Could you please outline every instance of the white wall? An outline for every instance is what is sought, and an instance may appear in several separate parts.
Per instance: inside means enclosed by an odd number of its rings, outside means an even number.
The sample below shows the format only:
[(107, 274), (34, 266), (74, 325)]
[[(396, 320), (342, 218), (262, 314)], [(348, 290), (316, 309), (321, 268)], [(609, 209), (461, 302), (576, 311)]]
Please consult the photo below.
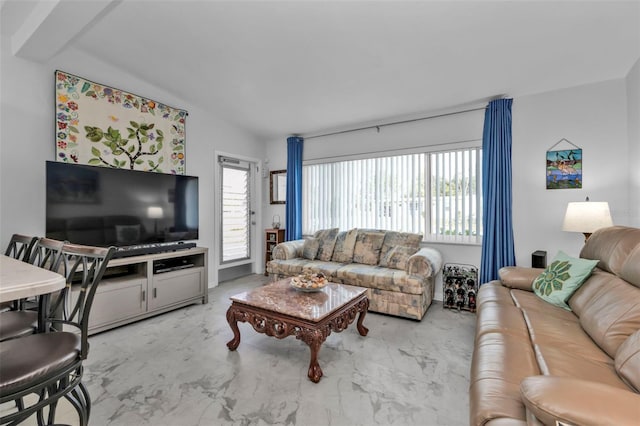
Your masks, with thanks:
[[(591, 201), (608, 201), (614, 224), (624, 225), (630, 223), (628, 199), (629, 187), (626, 96), (625, 81), (620, 79), (523, 97), (513, 100), (513, 213), (517, 263), (526, 266), (530, 266), (530, 254), (538, 248), (548, 252), (547, 259), (551, 260), (560, 249), (571, 255), (578, 255), (584, 240), (583, 234), (563, 232), (561, 228), (567, 203), (573, 201), (584, 201), (587, 195)], [(545, 152), (561, 138), (565, 138), (583, 149), (583, 188), (579, 189), (547, 190), (545, 182)], [(572, 147), (560, 144), (556, 149)]]
[(271, 228), (274, 216), (278, 215), (280, 219), (281, 228), (285, 228), (285, 222), (286, 218), (285, 209), (285, 205), (281, 204), (270, 205), (270, 192), (269, 172), (273, 170), (285, 170), (287, 165), (287, 147), (286, 136), (281, 140), (268, 141), (265, 146), (266, 158), (263, 166), (267, 176), (262, 179), (263, 199), (263, 223), (265, 228)]
[(636, 227), (640, 227), (640, 60), (639, 58), (626, 77), (627, 101), (628, 132), (629, 144), (629, 176), (630, 186), (629, 190), (630, 216), (630, 220), (629, 224)]
[[(531, 266), (531, 253), (536, 250), (546, 250), (550, 261), (559, 249), (577, 256), (583, 244), (583, 234), (563, 232), (561, 226), (567, 203), (571, 201), (583, 201), (587, 195), (593, 201), (609, 201), (614, 224), (632, 225), (637, 222), (638, 187), (632, 188), (629, 182), (629, 175), (639, 176), (636, 166), (631, 173), (627, 158), (630, 152), (638, 162), (638, 138), (636, 133), (636, 146), (630, 150), (627, 135), (627, 93), (637, 94), (639, 68), (637, 63), (627, 80), (620, 79), (539, 94), (515, 98), (513, 104), (513, 212), (516, 258), (518, 265)], [(370, 130), (322, 138), (305, 140), (304, 159), (309, 160), (367, 152), (382, 151), (476, 139), (481, 139), (484, 116), (483, 111), (474, 112), (381, 129), (380, 133)], [(547, 190), (545, 181), (546, 151), (562, 138), (566, 138), (583, 149), (584, 180), (582, 189)], [(479, 266), (481, 253), (480, 246), (437, 244), (445, 262), (464, 263)], [(286, 168), (286, 139), (267, 143), (267, 151), (271, 169)], [(284, 221), (284, 207), (267, 205), (263, 222), (270, 223), (272, 215), (280, 212)], [(635, 213), (629, 211), (629, 191), (635, 191)], [(437, 277), (436, 298), (442, 300), (441, 278)], [(629, 116), (634, 115), (637, 133), (638, 102), (636, 96), (635, 104), (636, 112), (629, 110)]]
[[(54, 70), (59, 69), (181, 108), (188, 110), (189, 114), (186, 124), (187, 174), (199, 176), (200, 201), (199, 205), (200, 233), (199, 245), (209, 247), (209, 285), (217, 285), (214, 257), (217, 238), (213, 220), (214, 202), (213, 193), (217, 179), (214, 175), (214, 149), (238, 154), (262, 158), (265, 148), (252, 137), (218, 118), (215, 113), (207, 111), (180, 98), (171, 92), (154, 86), (137, 77), (127, 74), (77, 50), (68, 49), (43, 64), (26, 60), (12, 56), (8, 37), (1, 37), (1, 74), (0, 189), (0, 246), (6, 246), (11, 235), (16, 232), (35, 235), (45, 235), (45, 161), (54, 159), (55, 152), (54, 143)], [(179, 90), (179, 79), (172, 89)]]

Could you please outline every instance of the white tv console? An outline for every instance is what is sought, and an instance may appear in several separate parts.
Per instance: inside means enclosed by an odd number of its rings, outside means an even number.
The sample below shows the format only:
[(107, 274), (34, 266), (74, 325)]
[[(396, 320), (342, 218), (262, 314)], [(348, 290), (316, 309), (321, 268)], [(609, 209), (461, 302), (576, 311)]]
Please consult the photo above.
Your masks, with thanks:
[[(208, 248), (196, 247), (184, 250), (113, 259), (109, 263), (104, 277), (98, 287), (91, 310), (89, 322), (89, 334), (93, 334), (195, 303), (208, 303), (208, 270), (207, 266)], [(72, 287), (72, 300), (80, 293)]]

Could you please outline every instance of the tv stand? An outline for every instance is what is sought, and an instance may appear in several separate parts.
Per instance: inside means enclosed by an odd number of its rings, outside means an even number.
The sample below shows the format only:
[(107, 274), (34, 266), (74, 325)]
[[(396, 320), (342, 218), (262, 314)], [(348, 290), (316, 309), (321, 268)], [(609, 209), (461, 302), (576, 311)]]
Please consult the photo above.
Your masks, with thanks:
[(172, 242), (170, 243), (158, 243), (134, 245), (132, 246), (118, 247), (113, 257), (114, 258), (119, 258), (135, 256), (147, 254), (151, 254), (169, 252), (188, 249), (196, 247), (195, 243)]
[[(96, 292), (89, 320), (89, 334), (93, 334), (192, 304), (199, 303), (208, 304), (208, 248), (192, 247), (175, 251), (131, 256), (111, 259)], [(72, 298), (76, 298), (80, 292), (78, 286), (72, 286)], [(180, 244), (181, 248), (186, 244)]]

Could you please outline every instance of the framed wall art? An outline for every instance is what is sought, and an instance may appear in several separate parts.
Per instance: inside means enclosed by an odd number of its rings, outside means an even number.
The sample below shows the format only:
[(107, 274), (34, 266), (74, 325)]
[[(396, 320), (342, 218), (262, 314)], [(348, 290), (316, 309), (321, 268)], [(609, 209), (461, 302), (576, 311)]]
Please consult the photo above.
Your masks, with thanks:
[[(546, 189), (577, 189), (582, 188), (583, 177), (582, 172), (582, 149), (578, 147), (564, 138), (559, 141), (546, 152)], [(552, 149), (562, 142), (566, 142), (574, 147), (571, 149), (557, 150)]]
[(158, 102), (57, 70), (55, 74), (55, 91), (56, 113), (55, 127), (56, 139), (56, 161), (156, 172), (179, 174), (185, 174), (185, 122), (187, 111), (174, 108)]

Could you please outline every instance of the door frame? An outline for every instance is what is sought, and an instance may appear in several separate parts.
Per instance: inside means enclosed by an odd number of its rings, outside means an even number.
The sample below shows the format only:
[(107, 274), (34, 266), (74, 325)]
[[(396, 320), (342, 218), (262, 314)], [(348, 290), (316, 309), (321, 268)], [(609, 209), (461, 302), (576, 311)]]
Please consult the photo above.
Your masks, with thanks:
[[(214, 262), (213, 275), (213, 282), (216, 287), (219, 283), (218, 280), (219, 270), (247, 264), (251, 264), (253, 273), (260, 273), (261, 269), (261, 261), (260, 252), (261, 244), (258, 244), (262, 237), (262, 187), (261, 183), (262, 179), (262, 160), (258, 158), (245, 156), (223, 151), (216, 151), (214, 153), (214, 169), (213, 180), (214, 195), (213, 258)], [(221, 220), (222, 211), (221, 206), (221, 192), (220, 184), (221, 168), (218, 159), (221, 156), (232, 158), (251, 163), (252, 175), (250, 192), (255, 225), (252, 228), (250, 237), (251, 241), (250, 245), (251, 257), (241, 261), (220, 264)]]

